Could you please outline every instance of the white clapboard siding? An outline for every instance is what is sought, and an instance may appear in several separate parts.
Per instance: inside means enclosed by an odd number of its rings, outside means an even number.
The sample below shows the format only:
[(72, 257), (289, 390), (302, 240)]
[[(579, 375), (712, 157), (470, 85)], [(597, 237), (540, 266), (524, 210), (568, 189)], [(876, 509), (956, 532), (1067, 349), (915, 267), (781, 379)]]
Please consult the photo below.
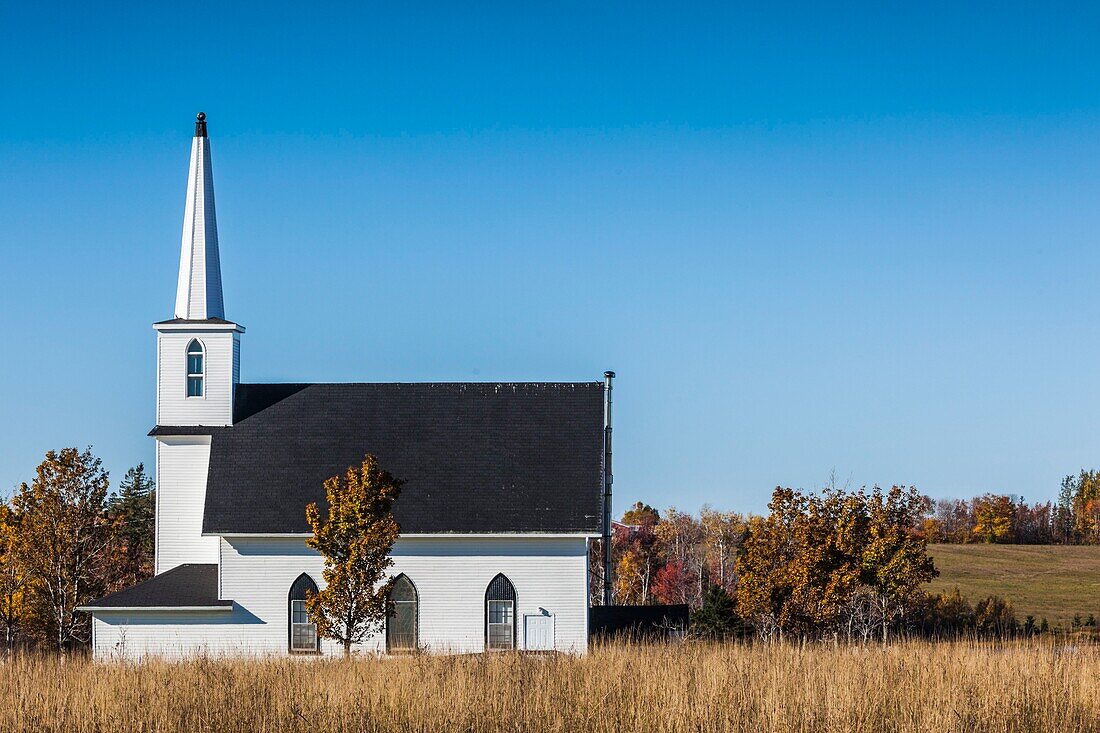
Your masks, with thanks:
[[(224, 426), (232, 423), (233, 393), (235, 380), (238, 376), (239, 353), (238, 334), (232, 331), (169, 330), (158, 332), (157, 345), (158, 367), (156, 423), (165, 426)], [(204, 348), (204, 395), (200, 397), (188, 397), (186, 351), (191, 339), (198, 339)]]
[[(484, 651), (485, 591), (496, 573), (504, 573), (515, 586), (517, 597), (517, 647), (524, 647), (522, 616), (546, 611), (555, 615), (555, 650), (580, 653), (587, 649), (587, 547), (585, 539), (525, 536), (441, 537), (403, 537), (394, 545), (392, 574), (405, 573), (417, 588), (419, 604), (419, 644), (427, 650), (439, 652), (473, 652)], [(234, 600), (265, 623), (256, 629), (250, 649), (268, 646), (272, 652), (286, 652), (288, 591), (299, 574), (306, 572), (322, 587), (322, 558), (306, 546), (301, 538), (226, 538), (222, 540), (220, 564), (221, 598)], [(383, 650), (385, 638), (381, 635), (363, 645), (366, 649)]]
[(260, 656), (267, 653), (267, 649), (249, 649), (250, 624), (257, 624), (256, 620), (237, 607), (229, 611), (96, 611), (93, 618), (93, 649), (95, 659), (102, 661), (117, 659), (134, 660), (146, 657), (178, 659), (202, 655), (211, 656)]
[[(517, 647), (525, 647), (523, 619), (526, 614), (553, 613), (553, 647), (561, 652), (582, 653), (587, 649), (587, 555), (585, 538), (521, 537), (482, 537), (401, 538), (393, 549), (394, 574), (405, 573), (416, 586), (419, 599), (419, 643), (425, 650), (442, 654), (484, 651), (486, 587), (497, 573), (504, 573), (515, 586), (518, 606), (516, 615)], [(198, 653), (251, 654), (287, 654), (288, 591), (296, 578), (305, 571), (321, 586), (323, 559), (295, 538), (231, 538), (220, 541), (220, 597), (234, 601), (234, 612), (216, 616), (194, 612), (96, 613), (95, 655), (100, 659), (122, 654), (133, 657), (163, 652), (166, 657)], [(379, 634), (358, 648), (367, 652), (384, 650), (384, 634)], [(340, 648), (327, 640), (322, 646), (325, 654), (340, 654)]]
[(184, 563), (217, 563), (218, 557), (219, 537), (201, 537), (207, 473), (210, 455), (210, 436), (182, 436), (178, 437), (159, 437), (156, 442), (156, 478), (157, 484), (156, 507), (156, 573), (162, 573)]
[(232, 381), (234, 385), (238, 384), (240, 381), (240, 340), (235, 333), (233, 342), (232, 363)]

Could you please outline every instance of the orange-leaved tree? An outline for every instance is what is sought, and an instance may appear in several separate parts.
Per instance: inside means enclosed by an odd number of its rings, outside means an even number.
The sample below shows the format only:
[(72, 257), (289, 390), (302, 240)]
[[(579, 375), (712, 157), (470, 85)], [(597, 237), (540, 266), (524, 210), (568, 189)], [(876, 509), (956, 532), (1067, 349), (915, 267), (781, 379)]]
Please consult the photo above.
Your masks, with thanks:
[(0, 624), (3, 628), (5, 649), (10, 653), (15, 643), (16, 634), (24, 620), (24, 600), (27, 581), (26, 570), (18, 554), (19, 516), (7, 503), (0, 502)]
[(749, 522), (736, 562), (736, 570), (739, 580), (736, 592), (737, 607), (741, 616), (751, 621), (761, 639), (781, 638), (790, 625), (790, 604), (799, 575), (801, 551), (796, 536), (797, 525), (806, 514), (806, 497), (795, 491), (777, 487), (768, 506), (769, 514), (765, 517), (753, 517)]
[(373, 455), (366, 455), (360, 467), (350, 466), (343, 477), (335, 476), (324, 482), (328, 507), (324, 520), (315, 502), (306, 507), (306, 516), (313, 534), (305, 543), (322, 555), (326, 564), (322, 573), (326, 586), (317, 593), (307, 592), (306, 606), (320, 637), (332, 639), (343, 645), (345, 655), (350, 654), (351, 647), (382, 628), (389, 611), (389, 589), (388, 570), (393, 564), (389, 554), (399, 534), (399, 527), (392, 514), (392, 506), (399, 494), (403, 482), (381, 468)]
[(102, 594), (110, 586), (115, 569), (110, 562), (114, 537), (107, 515), (108, 475), (90, 449), (65, 448), (59, 451), (48, 451), (31, 484), (21, 483), (12, 503), (21, 517), (17, 553), (28, 575), (31, 592), (26, 600), (34, 621), (30, 632), (54, 649), (64, 650), (90, 639), (90, 625), (87, 615), (77, 611), (78, 607)]

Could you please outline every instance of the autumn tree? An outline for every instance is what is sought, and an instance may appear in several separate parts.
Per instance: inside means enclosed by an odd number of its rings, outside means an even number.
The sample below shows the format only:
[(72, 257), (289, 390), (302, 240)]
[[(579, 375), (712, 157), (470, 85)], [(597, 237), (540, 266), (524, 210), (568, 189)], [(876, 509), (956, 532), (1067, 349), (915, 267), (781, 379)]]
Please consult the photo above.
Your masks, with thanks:
[(859, 589), (862, 577), (862, 556), (869, 539), (869, 524), (868, 499), (863, 490), (851, 492), (827, 488), (819, 497), (813, 497), (808, 501), (814, 533), (806, 540), (809, 545), (808, 552), (816, 563), (807, 569), (803, 583), (814, 591), (804, 602), (810, 604), (804, 614), (822, 632), (838, 636), (845, 624), (853, 596)]
[(660, 520), (659, 512), (654, 508), (642, 502), (637, 502), (623, 513), (621, 523), (628, 526), (642, 528), (646, 527), (653, 529)]
[(883, 643), (887, 640), (890, 623), (896, 618), (903, 616), (918, 598), (921, 586), (939, 576), (932, 559), (927, 552), (927, 542), (914, 528), (922, 513), (920, 496), (915, 489), (895, 486), (885, 493), (876, 487), (867, 499), (868, 521), (868, 538), (862, 553), (861, 566), (861, 582), (872, 590), (878, 605)]
[(673, 604), (686, 603), (696, 607), (701, 603), (703, 592), (704, 561), (703, 528), (699, 520), (689, 514), (679, 511), (674, 507), (669, 507), (661, 521), (654, 528), (664, 565), (658, 570), (654, 584), (654, 592), (659, 602)]
[(17, 634), (24, 619), (24, 600), (27, 583), (27, 576), (25, 567), (18, 554), (18, 545), (20, 525), (20, 516), (6, 503), (0, 503), (0, 623), (4, 631), (4, 648), (9, 654), (13, 648)]
[(798, 578), (800, 550), (796, 540), (796, 526), (805, 512), (806, 499), (803, 495), (790, 489), (777, 487), (768, 506), (768, 516), (752, 518), (741, 544), (736, 566), (739, 580), (736, 592), (736, 598), (739, 614), (751, 623), (761, 638), (766, 640), (782, 636), (790, 621), (790, 604)]
[(956, 586), (951, 592), (943, 591), (937, 595), (926, 594), (921, 612), (920, 627), (925, 634), (934, 638), (953, 638), (973, 630), (975, 621), (974, 608)]
[(1014, 527), (1017, 511), (1011, 498), (1003, 495), (987, 494), (976, 498), (972, 502), (972, 511), (974, 518), (974, 526), (972, 530), (972, 535), (975, 541), (987, 543), (1011, 543), (1015, 541)]
[(933, 516), (923, 518), (920, 530), (922, 534), (930, 544), (947, 542), (943, 526), (938, 519)]
[(645, 605), (649, 600), (649, 585), (653, 574), (650, 566), (641, 555), (632, 549), (627, 549), (621, 553), (615, 563), (614, 578), (614, 601), (620, 605)]
[(1054, 518), (1055, 508), (1051, 502), (1037, 503), (1030, 505), (1021, 497), (1015, 504), (1015, 513), (1013, 533), (1015, 542), (1022, 544), (1051, 544), (1054, 540)]
[(936, 502), (933, 509), (935, 521), (940, 533), (939, 539), (944, 542), (959, 543), (970, 541), (974, 523), (970, 503), (965, 501), (950, 499), (941, 499)]
[(615, 568), (614, 579), (614, 595), (618, 604), (643, 605), (652, 602), (651, 587), (655, 576), (661, 565), (661, 554), (655, 529), (660, 521), (660, 514), (650, 506), (638, 502), (624, 513), (620, 525), (614, 528), (612, 545)]
[(323, 556), (325, 587), (317, 593), (307, 592), (306, 604), (308, 613), (316, 625), (319, 636), (341, 642), (345, 656), (350, 654), (351, 647), (381, 629), (390, 610), (388, 596), (392, 580), (387, 580), (388, 570), (393, 564), (389, 554), (399, 534), (399, 527), (392, 514), (392, 507), (404, 483), (381, 468), (373, 455), (366, 455), (360, 467), (350, 466), (343, 477), (335, 476), (324, 482), (328, 505), (327, 516), (324, 520), (315, 502), (307, 506), (305, 514), (313, 534), (305, 543)]
[(974, 618), (976, 629), (980, 634), (997, 638), (1002, 638), (1014, 634), (1017, 629), (1016, 619), (1012, 603), (996, 595), (992, 595), (977, 602), (974, 608)]
[(697, 591), (700, 581), (699, 576), (681, 561), (677, 559), (671, 559), (661, 566), (653, 579), (652, 592), (654, 599), (660, 604), (684, 604), (697, 606)]
[(65, 448), (47, 453), (30, 485), (23, 483), (14, 497), (14, 509), (21, 516), (17, 550), (27, 572), (31, 592), (26, 600), (36, 622), (30, 630), (45, 643), (59, 651), (89, 639), (89, 622), (86, 615), (76, 610), (78, 606), (99, 596), (111, 585), (114, 570), (110, 563), (113, 534), (107, 515), (108, 475), (90, 449)]
[(738, 544), (747, 527), (746, 519), (740, 514), (733, 512), (720, 512), (705, 504), (700, 511), (700, 521), (702, 532), (703, 551), (710, 580), (728, 591), (732, 591), (736, 586), (735, 564)]
[(920, 600), (919, 588), (936, 576), (919, 523), (929, 506), (915, 491), (895, 487), (885, 493), (876, 487), (870, 494), (829, 488), (814, 496), (778, 487), (773, 494), (768, 516), (751, 519), (736, 562), (738, 577), (736, 597), (739, 614), (751, 623), (764, 640), (777, 636), (818, 637), (845, 633), (867, 636), (871, 622), (886, 635), (892, 622)]
[(1077, 478), (1075, 494), (1073, 500), (1073, 512), (1075, 524), (1075, 534), (1084, 542), (1090, 544), (1100, 543), (1100, 471), (1092, 470), (1082, 470)]
[(117, 570), (117, 584), (124, 587), (135, 584), (152, 576), (154, 559), (155, 487), (153, 480), (146, 474), (143, 462), (129, 469), (120, 484), (118, 492), (110, 497), (108, 515), (116, 536), (114, 564)]

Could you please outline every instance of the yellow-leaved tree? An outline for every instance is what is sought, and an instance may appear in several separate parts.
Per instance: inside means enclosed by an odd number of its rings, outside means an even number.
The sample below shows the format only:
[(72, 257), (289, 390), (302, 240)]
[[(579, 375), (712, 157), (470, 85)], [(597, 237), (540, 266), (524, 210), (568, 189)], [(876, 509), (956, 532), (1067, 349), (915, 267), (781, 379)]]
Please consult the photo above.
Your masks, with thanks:
[(0, 503), (0, 624), (3, 628), (5, 649), (9, 654), (14, 647), (16, 636), (24, 619), (24, 601), (27, 579), (26, 570), (18, 555), (19, 517), (12, 507), (5, 503)]
[(335, 640), (343, 645), (345, 656), (350, 654), (351, 647), (381, 629), (390, 610), (388, 596), (391, 583), (387, 576), (392, 563), (389, 554), (399, 534), (399, 527), (392, 514), (392, 506), (399, 494), (403, 482), (380, 467), (374, 455), (366, 455), (360, 467), (350, 466), (343, 477), (335, 476), (324, 482), (328, 506), (327, 516), (323, 519), (315, 502), (306, 507), (306, 516), (313, 534), (305, 543), (322, 555), (326, 564), (322, 573), (326, 586), (317, 593), (307, 592), (306, 607), (320, 637)]
[(868, 538), (862, 554), (861, 580), (871, 591), (876, 602), (883, 644), (887, 641), (890, 625), (897, 618), (902, 618), (920, 593), (923, 585), (940, 575), (927, 551), (927, 540), (915, 530), (922, 513), (922, 499), (913, 487), (903, 488), (895, 485), (888, 491), (884, 492), (877, 488), (869, 495), (867, 503), (869, 520)]
[(1015, 541), (1013, 527), (1017, 514), (1017, 507), (1009, 496), (1001, 495), (987, 494), (976, 498), (972, 502), (972, 513), (974, 517), (975, 525), (971, 534), (976, 541), (987, 543), (1010, 543)]
[(1075, 533), (1084, 542), (1088, 544), (1100, 544), (1100, 470), (1094, 470), (1088, 471), (1082, 470), (1076, 481), (1076, 490), (1073, 500), (1073, 512), (1075, 523)]

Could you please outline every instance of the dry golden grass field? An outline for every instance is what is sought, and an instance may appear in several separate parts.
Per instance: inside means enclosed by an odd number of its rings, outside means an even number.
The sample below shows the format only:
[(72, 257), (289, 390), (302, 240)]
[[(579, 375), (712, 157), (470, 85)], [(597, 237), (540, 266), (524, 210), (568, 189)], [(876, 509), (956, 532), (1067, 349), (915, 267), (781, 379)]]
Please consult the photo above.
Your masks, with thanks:
[(1100, 546), (1002, 545), (983, 545), (933, 545), (928, 549), (942, 575), (928, 586), (932, 591), (949, 590), (956, 587), (973, 602), (993, 594), (1012, 600), (1019, 622), (1030, 614), (1038, 621), (1045, 616), (1052, 625), (1068, 626), (1075, 614), (1094, 614), (1100, 620)]
[(0, 664), (0, 731), (176, 731), (478, 731), (539, 733), (553, 731), (697, 731), (808, 732), (954, 731), (1043, 732), (1100, 731), (1100, 647), (1061, 648), (1048, 640), (1006, 645), (901, 643), (887, 648), (732, 644), (724, 646), (615, 646), (598, 649), (586, 657), (526, 657), (510, 655), (339, 660), (196, 661), (184, 663), (118, 664), (19, 656)]

